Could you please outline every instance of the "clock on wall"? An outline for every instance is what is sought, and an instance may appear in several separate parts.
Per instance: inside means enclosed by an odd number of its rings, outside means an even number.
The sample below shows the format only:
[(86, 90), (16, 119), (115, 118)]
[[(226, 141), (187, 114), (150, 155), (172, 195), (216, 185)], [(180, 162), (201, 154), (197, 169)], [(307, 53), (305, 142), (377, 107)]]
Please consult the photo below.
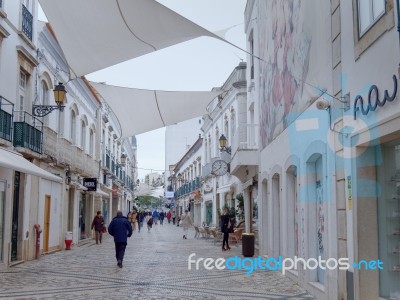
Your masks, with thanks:
[(223, 160), (216, 160), (212, 165), (212, 173), (217, 176), (222, 176), (226, 174), (229, 170), (229, 166), (227, 162)]

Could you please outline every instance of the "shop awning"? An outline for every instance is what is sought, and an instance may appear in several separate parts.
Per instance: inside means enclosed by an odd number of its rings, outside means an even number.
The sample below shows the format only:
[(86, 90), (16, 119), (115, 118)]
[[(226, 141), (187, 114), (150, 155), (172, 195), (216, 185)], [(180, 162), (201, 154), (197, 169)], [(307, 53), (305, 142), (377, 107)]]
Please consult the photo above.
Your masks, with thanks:
[(0, 166), (6, 168), (7, 168), (24, 173), (40, 177), (44, 179), (61, 183), (63, 180), (62, 178), (51, 173), (46, 171), (30, 162), (26, 159), (19, 153), (2, 148), (0, 148)]
[(95, 193), (96, 196), (99, 196), (110, 197), (110, 193), (107, 193), (98, 188), (97, 189)]
[(196, 24), (154, 0), (66, 0), (39, 0), (44, 12), (53, 29), (69, 65), (71, 78), (79, 77), (134, 58), (180, 43), (202, 36), (207, 36), (224, 40), (213, 33)]
[(114, 86), (101, 83), (89, 82), (109, 106), (119, 121), (122, 132), (122, 137), (129, 137), (170, 125), (207, 114), (207, 106), (223, 91), (169, 91), (147, 90)]

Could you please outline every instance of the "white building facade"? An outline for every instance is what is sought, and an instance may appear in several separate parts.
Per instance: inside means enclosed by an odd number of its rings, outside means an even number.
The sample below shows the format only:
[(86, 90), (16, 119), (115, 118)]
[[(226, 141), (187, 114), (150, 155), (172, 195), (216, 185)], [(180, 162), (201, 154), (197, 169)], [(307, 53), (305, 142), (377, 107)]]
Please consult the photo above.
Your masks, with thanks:
[[(205, 216), (204, 220), (206, 225), (211, 226), (219, 226), (221, 210), (224, 206), (237, 209), (238, 203), (237, 198), (241, 194), (245, 197), (244, 206), (250, 205), (250, 199), (254, 200), (254, 197), (249, 197), (248, 193), (243, 194), (243, 183), (250, 180), (252, 186), (253, 184), (253, 177), (257, 176), (255, 169), (244, 171), (244, 176), (241, 178), (242, 167), (245, 168), (246, 163), (241, 157), (238, 161), (238, 148), (247, 145), (247, 131), (249, 128), (247, 123), (246, 102), (247, 97), (246, 90), (246, 63), (240, 63), (233, 71), (222, 87), (217, 89), (221, 91), (221, 95), (212, 103), (209, 114), (204, 117), (204, 122), (202, 129), (204, 137), (203, 148), (203, 208)], [(219, 140), (223, 134), (227, 141), (227, 146), (231, 152), (221, 151)], [(217, 165), (228, 166), (227, 172), (216, 172)], [(250, 206), (246, 209), (249, 214), (246, 222), (250, 223)], [(257, 148), (255, 143), (254, 151), (253, 155), (257, 153)], [(248, 233), (251, 230), (249, 226)]]

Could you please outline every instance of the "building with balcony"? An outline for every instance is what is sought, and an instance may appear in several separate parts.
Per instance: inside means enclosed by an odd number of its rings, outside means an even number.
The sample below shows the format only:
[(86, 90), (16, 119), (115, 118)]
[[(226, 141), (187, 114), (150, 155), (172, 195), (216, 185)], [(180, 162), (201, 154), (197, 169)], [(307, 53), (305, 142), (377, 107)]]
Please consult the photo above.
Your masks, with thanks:
[[(173, 125), (167, 126), (165, 132), (165, 170), (169, 170), (164, 174), (164, 181), (167, 182), (169, 177), (173, 174), (173, 167), (171, 170), (170, 166), (174, 165), (178, 161), (182, 158), (182, 157), (189, 149), (194, 143), (197, 139), (200, 132), (202, 118), (194, 118)], [(165, 184), (165, 190), (167, 191), (168, 184)]]
[[(248, 159), (242, 155), (238, 159), (239, 153), (239, 146), (235, 146), (235, 152), (232, 151), (234, 145), (239, 145), (243, 148), (247, 147), (246, 151), (253, 154), (257, 153), (256, 149), (255, 138), (252, 142), (252, 147), (248, 146), (247, 140), (248, 134), (242, 129), (255, 128), (247, 125), (246, 63), (241, 62), (232, 72), (222, 87), (214, 89), (221, 91), (221, 95), (213, 101), (208, 115), (205, 116), (201, 130), (202, 130), (204, 135), (203, 150), (203, 168), (202, 175), (204, 179), (203, 188), (204, 193), (203, 198), (205, 209), (205, 221), (207, 225), (219, 226), (220, 213), (221, 209), (225, 206), (236, 209), (238, 204), (236, 198), (239, 194), (243, 193), (242, 180), (252, 182), (248, 186), (253, 186), (253, 178), (257, 176), (257, 161), (250, 155)], [(224, 161), (230, 168), (226, 174), (216, 174), (212, 167), (220, 161)], [(226, 149), (221, 152), (219, 140), (223, 134), (227, 141)], [(257, 194), (253, 192), (253, 195), (246, 195), (246, 200), (248, 203), (253, 202)], [(247, 209), (250, 214), (250, 206)], [(241, 173), (245, 174), (240, 177)], [(250, 223), (250, 216), (248, 220)]]
[(172, 208), (177, 216), (182, 215), (187, 208), (190, 212), (192, 221), (195, 226), (201, 226), (205, 219), (206, 213), (203, 201), (201, 187), (201, 175), (202, 167), (201, 169), (202, 155), (202, 145), (203, 139), (199, 136), (197, 141), (193, 145), (181, 158), (174, 166), (172, 174), (168, 179), (170, 190), (174, 193), (173, 204)]
[[(36, 46), (38, 40), (37, 1), (0, 1), (0, 149), (0, 268), (31, 259), (35, 257), (35, 235), (34, 224), (40, 224), (44, 234), (41, 239), (43, 250), (50, 251), (60, 246), (59, 229), (60, 221), (59, 216), (62, 210), (61, 200), (63, 179), (61, 174), (47, 168), (42, 168), (44, 129), (44, 121), (32, 115), (32, 105), (38, 97), (37, 89), (38, 63), (37, 50)], [(55, 223), (50, 228), (49, 223), (42, 222), (50, 213), (50, 198), (53, 202), (52, 211), (57, 213), (54, 219)]]

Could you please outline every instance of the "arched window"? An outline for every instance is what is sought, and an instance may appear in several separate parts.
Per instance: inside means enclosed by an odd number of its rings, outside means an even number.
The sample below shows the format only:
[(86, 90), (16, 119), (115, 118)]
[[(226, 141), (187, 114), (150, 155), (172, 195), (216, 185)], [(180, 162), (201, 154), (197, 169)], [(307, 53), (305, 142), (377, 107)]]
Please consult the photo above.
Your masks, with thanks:
[(229, 125), (228, 118), (229, 117), (225, 116), (224, 127), (224, 134), (227, 140), (227, 144), (228, 146), (231, 142), (229, 138)]
[(236, 131), (236, 117), (235, 112), (232, 108), (231, 113), (231, 136), (233, 137), (235, 135)]
[(71, 113), (71, 119), (70, 136), (71, 142), (74, 146), (76, 143), (76, 114), (74, 110), (72, 110)]
[(81, 147), (84, 151), (86, 147), (86, 124), (84, 120), (82, 120), (81, 123)]
[[(43, 80), (42, 80), (40, 85), (39, 96), (39, 104), (42, 105), (49, 105), (49, 89), (47, 83)], [(49, 123), (49, 115), (46, 115), (43, 120), (45, 125), (48, 125)]]
[(90, 129), (89, 134), (89, 155), (94, 156), (92, 157), (96, 156), (94, 154), (94, 133), (93, 129)]

